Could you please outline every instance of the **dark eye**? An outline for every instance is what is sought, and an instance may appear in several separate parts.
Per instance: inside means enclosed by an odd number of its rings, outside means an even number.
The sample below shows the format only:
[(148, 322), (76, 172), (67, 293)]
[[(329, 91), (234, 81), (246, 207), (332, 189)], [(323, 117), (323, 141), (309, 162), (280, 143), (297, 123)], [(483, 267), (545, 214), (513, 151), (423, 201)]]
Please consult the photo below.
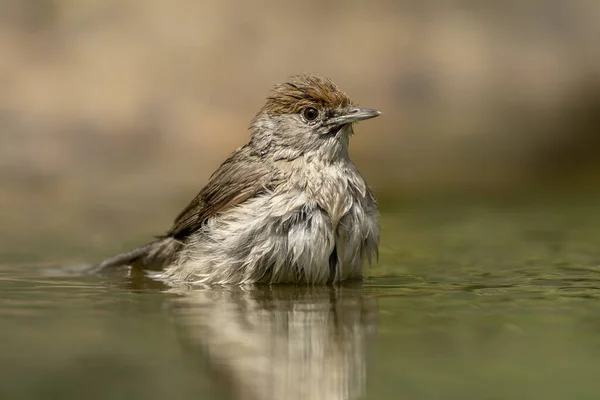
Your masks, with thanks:
[(302, 113), (303, 115), (306, 120), (311, 121), (315, 120), (318, 116), (319, 114), (318, 110), (312, 107), (308, 107), (304, 109)]

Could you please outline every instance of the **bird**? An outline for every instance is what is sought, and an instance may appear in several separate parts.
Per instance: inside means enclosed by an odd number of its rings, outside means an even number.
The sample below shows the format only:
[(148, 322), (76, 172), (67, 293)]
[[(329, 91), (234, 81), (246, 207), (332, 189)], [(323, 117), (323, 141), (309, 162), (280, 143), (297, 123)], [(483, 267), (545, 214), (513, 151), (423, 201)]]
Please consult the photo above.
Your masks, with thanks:
[(349, 139), (353, 135), (355, 122), (373, 118), (382, 114), (378, 110), (358, 107), (331, 79), (313, 74), (301, 74), (273, 87), (263, 106), (249, 124), (250, 140), (236, 150), (220, 165), (197, 195), (177, 216), (170, 230), (149, 243), (96, 264), (95, 272), (122, 266), (151, 271), (156, 279), (175, 284), (222, 285), (281, 284), (329, 285), (363, 278), (363, 266), (379, 256), (379, 215), (376, 197), (349, 156)]

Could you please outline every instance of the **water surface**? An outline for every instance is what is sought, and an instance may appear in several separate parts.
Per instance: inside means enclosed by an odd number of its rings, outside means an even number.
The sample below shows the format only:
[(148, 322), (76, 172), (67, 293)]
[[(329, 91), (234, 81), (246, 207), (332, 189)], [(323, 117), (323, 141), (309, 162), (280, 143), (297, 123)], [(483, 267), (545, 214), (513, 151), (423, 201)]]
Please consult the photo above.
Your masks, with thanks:
[[(52, 398), (69, 399), (89, 398), (158, 399), (168, 398), (315, 399), (465, 399), (593, 399), (600, 388), (600, 197), (582, 194), (486, 201), (455, 199), (383, 202), (381, 263), (368, 270), (368, 278), (361, 284), (313, 288), (286, 286), (247, 288), (211, 288), (167, 287), (125, 269), (102, 275), (85, 276), (72, 273), (60, 262), (34, 263), (23, 260), (6, 260), (0, 267), (0, 364), (1, 372), (0, 399)], [(30, 260), (41, 259), (33, 249)]]

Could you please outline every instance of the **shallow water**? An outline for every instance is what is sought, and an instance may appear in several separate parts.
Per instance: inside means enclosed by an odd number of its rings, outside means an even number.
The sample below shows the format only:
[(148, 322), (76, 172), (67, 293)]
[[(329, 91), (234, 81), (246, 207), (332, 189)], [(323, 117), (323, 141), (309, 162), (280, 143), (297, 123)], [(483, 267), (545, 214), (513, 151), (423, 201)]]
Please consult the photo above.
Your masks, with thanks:
[(369, 270), (366, 282), (334, 288), (276, 287), (206, 289), (165, 286), (123, 269), (106, 275), (81, 276), (59, 263), (36, 264), (8, 261), (0, 266), (0, 364), (1, 372), (0, 399), (39, 398), (79, 399), (88, 398), (160, 399), (164, 398), (321, 399), (367, 398), (372, 399), (474, 399), (596, 399), (600, 383), (600, 196), (584, 194), (486, 200), (442, 199), (383, 203), (381, 262)]

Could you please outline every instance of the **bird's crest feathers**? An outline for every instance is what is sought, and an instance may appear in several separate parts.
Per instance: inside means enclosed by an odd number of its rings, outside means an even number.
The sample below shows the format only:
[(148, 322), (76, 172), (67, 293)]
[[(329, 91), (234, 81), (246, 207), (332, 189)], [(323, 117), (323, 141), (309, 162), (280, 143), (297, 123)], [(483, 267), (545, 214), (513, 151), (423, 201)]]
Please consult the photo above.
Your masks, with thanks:
[(314, 75), (305, 74), (291, 77), (289, 81), (275, 86), (271, 94), (267, 99), (263, 111), (270, 115), (294, 114), (299, 112), (306, 107), (331, 108), (343, 108), (351, 106), (352, 103), (348, 96), (336, 85), (330, 79)]

